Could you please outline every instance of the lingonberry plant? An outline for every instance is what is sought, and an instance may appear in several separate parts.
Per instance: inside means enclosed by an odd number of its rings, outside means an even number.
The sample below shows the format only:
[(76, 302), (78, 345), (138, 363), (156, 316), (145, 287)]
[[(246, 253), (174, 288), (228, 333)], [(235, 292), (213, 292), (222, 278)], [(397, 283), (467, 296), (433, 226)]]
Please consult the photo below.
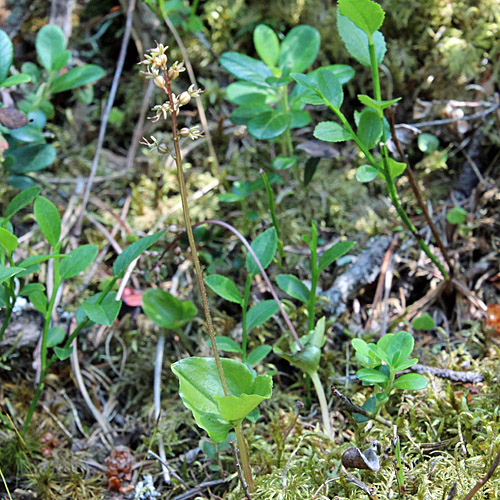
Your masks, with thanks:
[(329, 142), (339, 142), (353, 140), (365, 156), (367, 163), (357, 170), (356, 177), (361, 182), (369, 182), (379, 177), (385, 181), (387, 191), (393, 205), (404, 224), (416, 238), (420, 247), (438, 268), (446, 280), (450, 275), (420, 235), (401, 204), (396, 186), (396, 179), (406, 170), (406, 163), (396, 160), (390, 156), (387, 144), (390, 135), (387, 122), (384, 117), (384, 111), (396, 103), (400, 99), (383, 100), (379, 76), (379, 66), (383, 61), (386, 50), (384, 36), (379, 30), (383, 22), (385, 13), (379, 5), (371, 0), (339, 0), (337, 15), (337, 23), (340, 35), (348, 51), (358, 62), (371, 68), (374, 97), (363, 94), (358, 95), (359, 102), (366, 107), (354, 114), (355, 130), (341, 110), (343, 98), (342, 82), (335, 73), (328, 69), (319, 69), (316, 76), (295, 72), (291, 74), (292, 78), (308, 91), (300, 97), (304, 103), (326, 105), (339, 120), (322, 122), (315, 126), (314, 136), (318, 139)]
[[(392, 334), (386, 334), (376, 343), (367, 343), (361, 339), (353, 339), (352, 344), (356, 352), (356, 358), (363, 368), (357, 371), (357, 376), (364, 385), (373, 385), (378, 387), (378, 391), (363, 404), (362, 408), (370, 414), (376, 416), (387, 401), (394, 389), (413, 390), (421, 390), (426, 388), (428, 384), (426, 377), (416, 373), (403, 374), (396, 378), (397, 372), (405, 370), (416, 364), (419, 360), (415, 358), (409, 359), (414, 347), (414, 339), (410, 332), (403, 331)], [(355, 413), (355, 417), (358, 422), (366, 421), (367, 417)]]
[[(234, 428), (237, 438), (244, 478), (249, 491), (253, 491), (254, 487), (247, 446), (242, 430), (242, 420), (264, 400), (271, 396), (272, 388), (272, 378), (267, 375), (257, 375), (244, 364), (238, 361), (220, 358), (200, 264), (191, 223), (179, 139), (183, 136), (194, 140), (202, 135), (198, 126), (178, 129), (178, 118), (181, 107), (187, 105), (193, 97), (199, 96), (202, 91), (191, 86), (177, 96), (172, 89), (172, 83), (184, 69), (183, 63), (175, 62), (169, 67), (166, 45), (158, 44), (155, 48), (151, 49), (141, 62), (147, 69), (142, 73), (149, 79), (153, 79), (155, 86), (163, 91), (167, 99), (164, 103), (152, 108), (156, 112), (155, 120), (170, 118), (172, 126), (173, 146), (172, 155), (175, 161), (186, 229), (201, 295), (206, 325), (214, 355), (213, 358), (192, 357), (180, 360), (172, 365), (172, 370), (179, 380), (180, 387), (179, 391), (184, 404), (191, 410), (198, 425), (207, 431), (210, 437), (217, 442), (225, 440), (229, 431)], [(158, 143), (154, 137), (151, 142), (145, 140), (143, 144), (155, 149), (166, 155), (171, 150), (167, 145)]]
[(36, 37), (36, 52), (42, 68), (31, 62), (25, 62), (21, 67), (21, 73), (9, 75), (13, 60), (14, 50), (11, 40), (5, 32), (0, 29), (0, 87), (20, 86), (25, 98), (17, 103), (18, 110), (11, 104), (6, 104), (5, 93), (0, 114), (0, 161), (3, 165), (9, 184), (22, 189), (35, 185), (35, 181), (29, 176), (34, 172), (41, 170), (51, 165), (56, 160), (56, 151), (53, 145), (47, 143), (45, 130), (46, 122), (54, 117), (56, 111), (51, 101), (54, 94), (76, 89), (87, 88), (86, 92), (80, 92), (80, 98), (89, 104), (93, 96), (91, 84), (104, 76), (105, 72), (99, 65), (87, 64), (66, 69), (70, 61), (71, 53), (66, 47), (66, 41), (62, 30), (58, 26), (48, 25), (41, 28)]

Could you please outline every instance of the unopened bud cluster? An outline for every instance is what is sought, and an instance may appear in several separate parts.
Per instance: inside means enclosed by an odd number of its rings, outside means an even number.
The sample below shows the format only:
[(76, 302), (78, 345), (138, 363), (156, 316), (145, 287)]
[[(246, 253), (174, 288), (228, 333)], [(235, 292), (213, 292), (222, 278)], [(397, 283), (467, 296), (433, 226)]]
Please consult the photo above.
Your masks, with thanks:
[[(197, 97), (204, 91), (192, 85), (186, 90), (177, 95), (172, 92), (170, 85), (172, 81), (178, 77), (180, 73), (185, 71), (184, 62), (175, 61), (170, 67), (167, 67), (168, 57), (166, 53), (169, 47), (157, 42), (156, 48), (151, 49), (144, 56), (144, 60), (139, 63), (146, 66), (146, 71), (141, 71), (147, 79), (152, 79), (155, 86), (163, 90), (168, 95), (168, 100), (161, 104), (157, 105), (152, 108), (155, 114), (152, 118), (153, 123), (157, 121), (161, 118), (166, 119), (170, 113), (178, 116), (181, 107), (189, 104), (193, 97)], [(184, 127), (179, 131), (179, 135), (194, 140), (203, 136), (198, 125), (190, 128)], [(151, 136), (152, 144), (144, 138), (142, 143), (161, 152), (167, 152), (168, 148), (164, 145), (158, 145), (155, 138)]]

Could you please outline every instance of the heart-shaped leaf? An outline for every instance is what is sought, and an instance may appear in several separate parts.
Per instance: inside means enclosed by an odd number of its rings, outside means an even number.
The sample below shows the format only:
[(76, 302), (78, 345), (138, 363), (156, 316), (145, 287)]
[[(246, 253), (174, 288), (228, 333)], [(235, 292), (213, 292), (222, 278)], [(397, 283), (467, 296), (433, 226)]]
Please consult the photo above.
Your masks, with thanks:
[(172, 370), (179, 380), (180, 387), (179, 392), (185, 406), (191, 410), (197, 424), (208, 432), (209, 436), (216, 442), (224, 441), (230, 429), (239, 424), (241, 420), (264, 400), (270, 398), (272, 391), (272, 379), (268, 376), (255, 376), (250, 369), (238, 361), (227, 359), (221, 360), (224, 373), (226, 377), (230, 396), (225, 396), (215, 362), (213, 358), (193, 358), (184, 359), (173, 364)]
[(142, 307), (147, 316), (153, 320), (158, 325), (164, 328), (174, 330), (181, 328), (193, 318), (197, 313), (197, 309), (192, 301), (181, 301), (171, 294), (161, 289), (149, 289), (144, 292), (142, 299)]

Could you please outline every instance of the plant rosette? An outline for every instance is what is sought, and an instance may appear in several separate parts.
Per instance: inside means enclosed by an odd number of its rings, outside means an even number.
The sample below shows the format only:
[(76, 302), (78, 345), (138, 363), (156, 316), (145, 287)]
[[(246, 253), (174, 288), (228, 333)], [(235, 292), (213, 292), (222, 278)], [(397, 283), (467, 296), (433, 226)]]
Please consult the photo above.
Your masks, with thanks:
[(225, 440), (229, 431), (239, 425), (246, 416), (264, 400), (270, 398), (272, 393), (272, 378), (268, 375), (255, 376), (249, 368), (242, 363), (232, 359), (221, 359), (222, 365), (227, 381), (230, 396), (225, 396), (214, 358), (189, 357), (172, 364), (172, 370), (179, 380), (179, 392), (185, 406), (191, 410), (198, 426), (204, 429), (213, 441), (220, 442)]

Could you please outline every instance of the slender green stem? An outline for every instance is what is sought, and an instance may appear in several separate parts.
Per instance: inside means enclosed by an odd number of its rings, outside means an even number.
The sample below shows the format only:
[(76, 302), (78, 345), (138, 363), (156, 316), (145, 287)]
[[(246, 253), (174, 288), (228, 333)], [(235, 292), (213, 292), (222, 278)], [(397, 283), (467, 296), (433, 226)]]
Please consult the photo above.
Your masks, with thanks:
[[(215, 339), (215, 333), (209, 306), (202, 272), (192, 228), (189, 211), (188, 198), (184, 175), (181, 151), (179, 143), (179, 135), (177, 125), (177, 118), (176, 111), (170, 114), (172, 122), (172, 130), (175, 154), (174, 157), (177, 169), (177, 174), (186, 230), (190, 246), (197, 279), (200, 291), (207, 329), (209, 334), (216, 365), (225, 397), (230, 395)], [(174, 99), (166, 66), (163, 70), (166, 85), (165, 90), (171, 105), (173, 109), (177, 109)]]
[(322, 417), (324, 430), (327, 435), (330, 439), (333, 439), (333, 434), (330, 422), (330, 419), (328, 405), (325, 393), (317, 372), (308, 373), (312, 381), (317, 394), (318, 399), (320, 406)]
[[(32, 418), (39, 399), (43, 391), (45, 378), (53, 363), (57, 361), (57, 357), (54, 353), (47, 362), (45, 370), (42, 370), (40, 376), (40, 381), (36, 389), (35, 394), (30, 403), (26, 419), (22, 429), (22, 433), (25, 433), (29, 427)], [(88, 318), (84, 318), (76, 327), (66, 340), (63, 349), (67, 349), (70, 348), (74, 340), (81, 331), (88, 326), (90, 326), (91, 322)], [(113, 277), (106, 287), (101, 293), (101, 295), (97, 301), (97, 304), (101, 304), (113, 287), (117, 280), (117, 277)]]
[(246, 362), (247, 354), (247, 338), (248, 334), (247, 323), (247, 316), (249, 300), (252, 280), (253, 278), (253, 274), (248, 274), (245, 286), (244, 297), (242, 307), (242, 346), (241, 350), (243, 362)]
[[(281, 136), (284, 154), (289, 157), (293, 159), (293, 146), (290, 128), (288, 126)], [(284, 85), (280, 88), (281, 102), (284, 114), (290, 114), (290, 109), (288, 99), (288, 85)], [(293, 167), (296, 178), (300, 183), (300, 174), (298, 169), (298, 165), (294, 162)]]
[(319, 272), (317, 254), (317, 231), (316, 224), (313, 220), (312, 227), (312, 232), (310, 245), (311, 255), (311, 288), (309, 292), (307, 307), (308, 313), (308, 331), (314, 330), (314, 322), (317, 284), (319, 277)]
[(249, 493), (253, 493), (255, 489), (252, 472), (250, 466), (248, 449), (246, 441), (242, 431), (242, 426), (241, 422), (235, 426), (235, 430), (240, 457), (243, 476), (247, 484), (248, 489)]
[[(384, 122), (384, 111), (378, 108), (377, 113), (383, 124), (382, 131), (382, 142), (380, 147), (384, 166), (384, 175), (386, 182), (389, 195), (394, 206), (400, 217), (410, 231), (416, 236), (419, 246), (438, 268), (445, 279), (449, 280), (449, 274), (433, 253), (425, 242), (420, 236), (401, 205), (394, 180), (391, 174), (389, 166), (389, 153), (386, 144), (387, 140), (385, 123)], [(381, 102), (381, 90), (378, 67), (376, 56), (375, 46), (371, 35), (368, 35), (369, 43), (370, 63), (371, 67), (375, 99)]]
[(281, 237), (281, 232), (278, 220), (276, 215), (274, 194), (266, 172), (261, 171), (261, 174), (266, 190), (268, 198), (269, 207), (273, 224), (277, 234), (278, 242), (277, 241), (281, 263), (284, 261), (285, 255), (283, 243)]

